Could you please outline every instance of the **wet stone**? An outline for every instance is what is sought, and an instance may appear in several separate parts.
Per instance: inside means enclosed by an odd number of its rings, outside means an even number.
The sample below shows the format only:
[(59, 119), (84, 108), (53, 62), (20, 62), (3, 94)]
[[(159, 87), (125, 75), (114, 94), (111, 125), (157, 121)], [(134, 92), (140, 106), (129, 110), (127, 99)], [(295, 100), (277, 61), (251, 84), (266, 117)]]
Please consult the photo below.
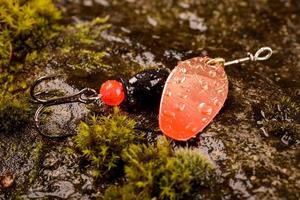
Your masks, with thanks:
[(9, 172), (5, 172), (4, 174), (0, 176), (0, 188), (2, 188), (6, 189), (12, 187), (13, 183), (14, 183), (14, 179), (13, 175)]
[(54, 165), (58, 163), (59, 160), (58, 159), (54, 153), (50, 153), (46, 156), (48, 157), (45, 157), (43, 161), (43, 165), (45, 168), (49, 168), (54, 167)]

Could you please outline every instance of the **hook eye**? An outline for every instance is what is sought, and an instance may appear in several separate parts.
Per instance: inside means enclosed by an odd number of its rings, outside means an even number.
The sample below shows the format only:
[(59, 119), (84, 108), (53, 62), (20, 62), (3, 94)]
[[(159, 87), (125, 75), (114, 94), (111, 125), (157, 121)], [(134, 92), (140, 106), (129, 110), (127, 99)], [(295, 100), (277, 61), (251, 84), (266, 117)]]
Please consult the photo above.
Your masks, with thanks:
[(79, 101), (83, 103), (89, 103), (94, 102), (100, 98), (100, 97), (97, 92), (93, 89), (89, 88), (85, 88), (78, 93), (79, 95), (80, 93)]
[(273, 52), (271, 48), (269, 47), (263, 47), (261, 48), (256, 52), (254, 56), (254, 60), (260, 61), (269, 59), (271, 56)]

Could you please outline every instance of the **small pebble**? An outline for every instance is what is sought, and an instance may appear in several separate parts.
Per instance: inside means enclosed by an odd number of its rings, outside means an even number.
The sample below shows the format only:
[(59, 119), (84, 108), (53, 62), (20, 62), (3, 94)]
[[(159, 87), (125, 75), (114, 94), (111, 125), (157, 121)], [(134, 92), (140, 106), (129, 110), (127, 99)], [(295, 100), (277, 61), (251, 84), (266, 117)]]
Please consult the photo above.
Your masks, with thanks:
[(2, 176), (0, 176), (0, 187), (4, 188), (8, 188), (12, 186), (14, 182), (14, 179), (12, 174), (8, 172), (7, 172)]

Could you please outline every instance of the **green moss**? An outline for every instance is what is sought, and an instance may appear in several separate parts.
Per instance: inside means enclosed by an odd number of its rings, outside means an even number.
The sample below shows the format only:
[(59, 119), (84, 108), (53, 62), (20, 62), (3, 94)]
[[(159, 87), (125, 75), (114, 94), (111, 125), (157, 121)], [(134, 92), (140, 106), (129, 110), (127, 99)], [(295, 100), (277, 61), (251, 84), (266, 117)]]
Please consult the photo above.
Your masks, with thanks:
[(135, 122), (126, 116), (119, 113), (118, 109), (115, 109), (114, 113), (108, 116), (102, 117), (92, 117), (88, 123), (82, 122), (79, 127), (79, 133), (75, 138), (76, 145), (85, 159), (90, 160), (95, 176), (103, 178), (114, 173), (114, 175), (124, 171), (126, 178), (122, 186), (112, 186), (106, 189), (103, 199), (151, 199), (155, 197), (162, 199), (183, 199), (187, 197), (191, 197), (194, 193), (193, 188), (207, 187), (214, 169), (214, 165), (207, 156), (203, 155), (199, 150), (195, 149), (179, 148), (174, 150), (170, 144), (170, 141), (165, 137), (160, 137), (157, 141), (156, 145), (147, 145), (143, 143), (142, 135), (134, 130), (135, 126)]
[(79, 76), (86, 76), (92, 73), (96, 70), (102, 70), (108, 72), (110, 71), (111, 67), (103, 63), (103, 57), (107, 54), (103, 51), (97, 52), (85, 49), (80, 49), (80, 50), (69, 48), (65, 48), (57, 51), (56, 58), (57, 59), (61, 61), (62, 67), (68, 68), (68, 70)]
[(284, 97), (281, 98), (279, 103), (283, 109), (283, 110), (287, 110), (286, 111), (289, 115), (294, 121), (298, 121), (299, 123), (299, 118), (298, 118), (300, 110), (299, 104), (296, 103), (292, 98), (284, 96)]
[(175, 155), (178, 160), (186, 167), (184, 168), (190, 171), (193, 178), (193, 183), (198, 186), (202, 186), (207, 187), (211, 180), (213, 180), (213, 172), (215, 168), (215, 164), (212, 162), (208, 156), (203, 154), (199, 149), (181, 148), (179, 148), (175, 150)]
[(38, 53), (36, 52), (38, 51), (34, 51), (32, 52), (27, 54), (25, 59), (25, 63), (32, 63), (36, 61), (39, 57)]
[(143, 200), (149, 200), (152, 198), (148, 197), (142, 197), (136, 196), (136, 191), (134, 191), (134, 187), (133, 187), (130, 185), (125, 185), (121, 187), (121, 188), (117, 186), (110, 186), (110, 187), (106, 189), (103, 199), (106, 200), (116, 200), (114, 199), (123, 200)]
[(196, 186), (199, 191), (199, 183), (204, 184), (204, 181), (207, 181), (207, 175), (213, 171), (214, 167), (213, 163), (205, 156), (200, 152), (195, 149), (193, 150), (184, 149), (180, 148), (174, 151), (170, 145), (169, 141), (164, 137), (158, 139), (156, 146), (142, 144), (139, 145), (133, 144), (123, 151), (122, 158), (125, 162), (125, 168), (126, 182), (121, 186), (112, 186), (108, 188), (104, 195), (104, 199), (150, 199), (154, 198), (165, 199), (181, 199), (190, 198), (193, 194), (193, 186)]
[(52, 0), (31, 0), (27, 1), (21, 0), (0, 0), (0, 27), (1, 31), (0, 36), (0, 64), (1, 68), (5, 67), (7, 68), (12, 59), (18, 60), (23, 58), (31, 49), (36, 49), (41, 47), (45, 45), (53, 35), (52, 28), (52, 24), (60, 18), (60, 12), (56, 8), (52, 2)]
[(102, 47), (101, 44), (100, 35), (102, 31), (107, 29), (111, 26), (107, 23), (108, 17), (100, 18), (98, 17), (91, 21), (78, 24), (77, 25), (67, 26), (57, 32), (57, 37), (53, 38), (52, 43), (55, 48), (46, 48), (40, 52), (34, 51), (31, 53), (27, 54), (25, 61), (28, 66), (36, 65), (43, 66), (51, 63), (51, 66), (54, 67), (67, 70), (71, 74), (80, 77), (85, 77), (89, 75), (98, 71), (104, 72), (106, 74), (110, 74), (114, 71), (111, 66), (104, 63), (103, 59), (107, 54), (105, 51), (105, 47)]
[[(141, 198), (150, 199), (153, 191), (158, 191), (160, 187), (165, 187), (156, 180), (157, 177), (161, 172), (159, 168), (164, 165), (168, 158), (172, 155), (172, 151), (166, 138), (163, 137), (158, 140), (157, 144), (157, 148), (151, 145), (132, 145), (127, 149), (123, 151), (122, 158), (126, 161), (125, 171), (127, 182), (122, 188), (121, 190), (124, 190), (121, 195), (127, 195), (127, 192), (133, 192), (138, 199), (143, 199)], [(159, 184), (162, 186), (158, 186)]]
[(8, 65), (10, 60), (11, 60), (12, 54), (12, 45), (10, 40), (9, 39), (9, 34), (8, 30), (0, 30), (3, 32), (1, 33), (0, 34), (0, 66), (3, 65)]
[(16, 132), (20, 130), (22, 128), (26, 126), (30, 119), (31, 111), (30, 107), (25, 100), (20, 97), (15, 96), (8, 94), (0, 94), (0, 133), (4, 133), (6, 134)]
[[(7, 93), (12, 94), (19, 93), (22, 98), (24, 98), (24, 93), (28, 87), (28, 82), (20, 76), (19, 78), (16, 76), (20, 74), (17, 71), (23, 66), (19, 65), (15, 65), (15, 66), (11, 68), (14, 69), (14, 72), (10, 72), (5, 71), (1, 73), (0, 74), (0, 94), (5, 94)], [(24, 100), (23, 102), (25, 102)]]
[(33, 183), (36, 178), (38, 174), (39, 168), (40, 170), (41, 161), (43, 153), (44, 148), (44, 144), (43, 142), (39, 142), (34, 145), (36, 145), (34, 150), (33, 151), (33, 156), (34, 164), (33, 168), (30, 173), (29, 178), (29, 182), (32, 183)]
[(18, 0), (1, 0), (1, 21), (3, 24), (2, 26), (10, 30), (12, 35), (15, 36), (28, 32), (36, 25), (38, 26), (43, 25), (48, 23), (47, 19), (48, 20), (56, 20), (60, 18), (60, 14), (54, 6), (51, 0), (32, 0), (28, 1)]
[(65, 31), (61, 33), (61, 38), (63, 38), (58, 41), (58, 45), (62, 47), (62, 48), (58, 50), (55, 58), (61, 61), (65, 65), (61, 67), (66, 67), (73, 71), (75, 75), (82, 76), (95, 72), (95, 70), (104, 70), (107, 74), (113, 69), (108, 65), (103, 63), (103, 59), (106, 55), (106, 52), (102, 50), (100, 52), (99, 50), (95, 51), (95, 44), (100, 42), (96, 40), (99, 38), (102, 31), (107, 29), (111, 26), (107, 22), (109, 18), (108, 16), (103, 18), (98, 17), (93, 20), (89, 22), (81, 23), (74, 26), (70, 26), (66, 27)]
[(100, 35), (102, 31), (108, 29), (111, 25), (107, 23), (109, 16), (107, 16), (102, 18), (98, 17), (89, 22), (81, 23), (74, 26), (67, 26), (63, 32), (64, 33), (60, 41), (59, 46), (66, 47), (64, 48), (77, 47), (79, 44), (81, 48), (89, 46), (95, 43), (97, 43), (97, 39)]
[(86, 159), (90, 161), (93, 167), (94, 175), (97, 177), (103, 177), (107, 175), (112, 173), (114, 169), (122, 166), (122, 161), (120, 156), (123, 149), (124, 149), (133, 143), (138, 143), (142, 139), (142, 135), (134, 131), (135, 125), (135, 121), (128, 118), (127, 116), (120, 113), (116, 107), (114, 113), (108, 116), (96, 117), (92, 117), (88, 123), (82, 122), (79, 126), (79, 132), (75, 139), (76, 144), (82, 155), (84, 155)]

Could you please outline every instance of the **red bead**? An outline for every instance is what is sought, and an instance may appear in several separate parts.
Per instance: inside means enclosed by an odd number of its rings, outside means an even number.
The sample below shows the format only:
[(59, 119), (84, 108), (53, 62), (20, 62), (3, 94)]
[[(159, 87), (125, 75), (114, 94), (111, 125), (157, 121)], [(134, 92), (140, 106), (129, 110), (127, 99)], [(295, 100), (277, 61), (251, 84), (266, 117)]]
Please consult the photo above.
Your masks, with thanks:
[(123, 85), (122, 83), (115, 80), (108, 80), (101, 85), (100, 92), (100, 97), (103, 102), (108, 105), (112, 106), (116, 106), (120, 105), (123, 101), (125, 97), (125, 95)]

